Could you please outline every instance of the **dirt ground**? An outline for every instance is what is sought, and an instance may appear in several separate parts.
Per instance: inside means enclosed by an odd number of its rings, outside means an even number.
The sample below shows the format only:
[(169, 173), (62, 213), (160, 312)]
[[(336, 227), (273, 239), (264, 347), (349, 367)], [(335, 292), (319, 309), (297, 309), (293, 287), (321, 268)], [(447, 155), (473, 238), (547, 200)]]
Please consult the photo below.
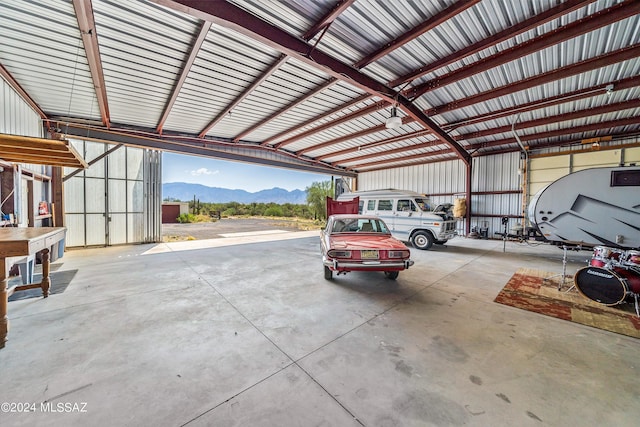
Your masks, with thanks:
[(221, 238), (221, 234), (237, 233), (278, 229), (283, 230), (299, 231), (314, 229), (319, 229), (320, 225), (314, 224), (310, 222), (284, 218), (223, 218), (214, 222), (194, 223), (188, 223), (182, 224), (178, 223), (162, 224), (163, 241), (195, 240)]

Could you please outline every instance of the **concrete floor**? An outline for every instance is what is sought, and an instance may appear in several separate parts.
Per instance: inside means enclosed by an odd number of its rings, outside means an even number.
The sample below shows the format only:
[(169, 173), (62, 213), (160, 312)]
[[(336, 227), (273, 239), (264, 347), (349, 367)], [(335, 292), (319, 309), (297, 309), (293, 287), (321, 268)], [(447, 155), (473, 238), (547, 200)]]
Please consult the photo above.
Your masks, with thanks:
[[(508, 242), (504, 253), (502, 242), (457, 238), (430, 251), (412, 250), (415, 265), (393, 282), (378, 273), (351, 273), (328, 282), (323, 278), (317, 231), (246, 235), (210, 240), (68, 251), (56, 264), (59, 271), (78, 270), (64, 294), (9, 303), (10, 332), (8, 344), (0, 353), (0, 402), (34, 403), (36, 413), (0, 413), (0, 425), (219, 426), (568, 426), (636, 426), (640, 421), (640, 340), (493, 303), (495, 297), (519, 266), (562, 272), (561, 249)], [(568, 273), (584, 265), (591, 253), (569, 252)]]

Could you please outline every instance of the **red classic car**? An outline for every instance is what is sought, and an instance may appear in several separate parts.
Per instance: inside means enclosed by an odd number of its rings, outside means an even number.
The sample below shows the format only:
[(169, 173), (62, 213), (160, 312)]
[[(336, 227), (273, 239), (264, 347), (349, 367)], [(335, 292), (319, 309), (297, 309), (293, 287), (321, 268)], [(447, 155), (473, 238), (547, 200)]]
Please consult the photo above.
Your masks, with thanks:
[(334, 270), (338, 274), (344, 274), (350, 271), (383, 271), (388, 279), (396, 280), (400, 271), (408, 268), (415, 263), (410, 258), (410, 250), (400, 241), (394, 238), (384, 222), (379, 217), (353, 214), (341, 214), (339, 215), (331, 215), (328, 219), (326, 227), (321, 231), (321, 246), (324, 268), (325, 279), (332, 280)]

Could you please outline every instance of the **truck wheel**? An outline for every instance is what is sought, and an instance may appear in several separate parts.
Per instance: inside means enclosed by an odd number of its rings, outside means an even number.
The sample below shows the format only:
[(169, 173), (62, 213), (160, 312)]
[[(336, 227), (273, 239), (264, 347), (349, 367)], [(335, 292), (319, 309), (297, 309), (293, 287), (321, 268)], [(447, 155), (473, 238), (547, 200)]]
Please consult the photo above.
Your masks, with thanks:
[(385, 271), (384, 273), (386, 277), (387, 278), (391, 280), (396, 280), (399, 275), (399, 272), (397, 271)]
[(412, 238), (412, 242), (413, 246), (419, 249), (423, 250), (427, 250), (431, 248), (434, 242), (434, 238), (429, 232), (419, 231), (414, 234)]
[(332, 271), (329, 267), (325, 266), (324, 267), (324, 278), (327, 280), (332, 280), (332, 275), (333, 277)]

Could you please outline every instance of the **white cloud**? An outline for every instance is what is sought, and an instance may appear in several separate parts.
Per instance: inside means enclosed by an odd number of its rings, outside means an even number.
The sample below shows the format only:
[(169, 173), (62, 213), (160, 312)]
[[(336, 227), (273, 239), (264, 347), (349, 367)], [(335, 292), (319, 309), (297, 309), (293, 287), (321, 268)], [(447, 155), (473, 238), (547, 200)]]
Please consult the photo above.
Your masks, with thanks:
[(209, 175), (214, 175), (219, 173), (219, 170), (212, 170), (205, 168), (200, 168), (196, 170), (191, 170), (190, 173), (192, 176)]

